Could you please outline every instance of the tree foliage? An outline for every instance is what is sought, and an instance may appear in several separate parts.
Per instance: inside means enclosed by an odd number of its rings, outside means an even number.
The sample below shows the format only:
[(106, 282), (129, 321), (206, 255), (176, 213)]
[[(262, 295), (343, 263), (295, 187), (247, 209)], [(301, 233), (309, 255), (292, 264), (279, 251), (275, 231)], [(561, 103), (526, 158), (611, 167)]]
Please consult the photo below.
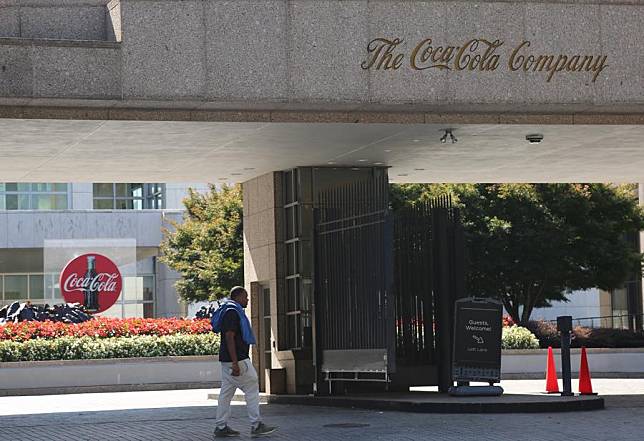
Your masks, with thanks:
[(182, 278), (176, 282), (176, 288), (181, 298), (189, 301), (212, 300), (224, 297), (232, 286), (243, 285), (243, 229), (242, 225), (243, 213), (241, 186), (229, 186), (225, 185), (218, 189), (214, 185), (210, 185), (209, 193), (201, 194), (191, 189), (183, 202), (186, 209), (182, 223), (172, 222), (172, 229), (164, 229), (164, 238), (161, 244), (162, 261), (181, 274)]
[(641, 273), (642, 256), (629, 241), (629, 237), (644, 229), (644, 216), (638, 204), (635, 189), (630, 185), (582, 184), (411, 184), (392, 187), (393, 208), (432, 198), (440, 194), (451, 193), (456, 205), (460, 206), (465, 230), (468, 255), (468, 289), (470, 294), (501, 298), (506, 309), (516, 323), (526, 323), (535, 307), (549, 306), (552, 300), (566, 300), (565, 294), (572, 291), (594, 287), (607, 290), (619, 287), (635, 273)]

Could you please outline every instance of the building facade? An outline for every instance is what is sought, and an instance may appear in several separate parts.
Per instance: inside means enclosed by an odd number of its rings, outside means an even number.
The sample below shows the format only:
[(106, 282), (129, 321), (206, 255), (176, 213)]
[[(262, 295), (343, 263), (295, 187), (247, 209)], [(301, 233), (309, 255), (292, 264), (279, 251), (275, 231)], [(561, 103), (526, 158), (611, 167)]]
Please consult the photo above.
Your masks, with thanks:
[(186, 308), (179, 301), (173, 285), (179, 275), (159, 261), (159, 245), (162, 239), (162, 227), (170, 227), (169, 221), (180, 221), (183, 213), (181, 201), (190, 187), (202, 192), (208, 188), (204, 184), (80, 183), (0, 183), (0, 304), (29, 301), (33, 304), (56, 304), (64, 302), (60, 293), (59, 272), (45, 271), (45, 246), (48, 241), (76, 241), (80, 244), (87, 240), (130, 240), (135, 246), (136, 266), (135, 275), (124, 277), (123, 292), (116, 304), (100, 315), (118, 317), (172, 317), (186, 315)]
[[(316, 228), (293, 230), (293, 225), (315, 225), (307, 216), (318, 203), (308, 190), (294, 199), (288, 170), (337, 168), (350, 177), (353, 171), (386, 169), (390, 182), (644, 182), (644, 86), (641, 38), (644, 8), (640, 0), (461, 1), (379, 0), (162, 0), (7, 0), (0, 2), (0, 178), (4, 182), (240, 182), (244, 189), (245, 283), (251, 293), (251, 315), (260, 332), (254, 363), (266, 373), (265, 390), (273, 391), (273, 371), (285, 373), (287, 392), (310, 393), (322, 366), (333, 358), (320, 350), (314, 310), (328, 299), (306, 296), (319, 280), (303, 256), (314, 256)], [(160, 212), (115, 211), (110, 232), (100, 232), (100, 211), (86, 212), (83, 237), (137, 237), (137, 251), (159, 244), (144, 216), (160, 218)], [(15, 249), (13, 236), (25, 236), (24, 249), (38, 249), (47, 229), (63, 226), (44, 211), (28, 230), (20, 231), (19, 213), (3, 214), (12, 227), (0, 232), (0, 242)], [(102, 188), (100, 205), (109, 206), (143, 204), (138, 200), (120, 200)], [(355, 178), (350, 206), (364, 209)], [(60, 189), (49, 203), (56, 207), (64, 190)], [(381, 292), (372, 292), (369, 302), (382, 301)], [(12, 192), (9, 204), (21, 207)], [(301, 191), (318, 185), (298, 185)]]

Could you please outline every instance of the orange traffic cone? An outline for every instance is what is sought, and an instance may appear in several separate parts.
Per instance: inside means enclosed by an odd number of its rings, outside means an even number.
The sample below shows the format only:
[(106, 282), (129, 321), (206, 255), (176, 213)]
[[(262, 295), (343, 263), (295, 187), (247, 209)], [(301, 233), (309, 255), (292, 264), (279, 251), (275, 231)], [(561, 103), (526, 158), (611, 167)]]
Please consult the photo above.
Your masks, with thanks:
[(582, 346), (581, 351), (581, 361), (579, 373), (579, 391), (580, 395), (595, 395), (592, 388), (590, 373), (587, 359), (586, 348)]
[(555, 365), (552, 347), (550, 345), (548, 348), (547, 364), (546, 379), (546, 393), (559, 393), (558, 379), (557, 378)]

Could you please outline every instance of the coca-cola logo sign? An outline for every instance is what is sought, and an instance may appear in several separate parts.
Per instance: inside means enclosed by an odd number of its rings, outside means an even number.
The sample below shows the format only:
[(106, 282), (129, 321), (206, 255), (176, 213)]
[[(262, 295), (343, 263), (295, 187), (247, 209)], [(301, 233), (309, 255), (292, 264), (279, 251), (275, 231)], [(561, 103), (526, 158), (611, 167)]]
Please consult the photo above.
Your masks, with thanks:
[(100, 254), (92, 253), (79, 256), (71, 260), (62, 271), (60, 277), (60, 292), (67, 303), (80, 303), (90, 312), (99, 313), (109, 309), (117, 300), (121, 293), (123, 283), (121, 274), (116, 264), (108, 258)]

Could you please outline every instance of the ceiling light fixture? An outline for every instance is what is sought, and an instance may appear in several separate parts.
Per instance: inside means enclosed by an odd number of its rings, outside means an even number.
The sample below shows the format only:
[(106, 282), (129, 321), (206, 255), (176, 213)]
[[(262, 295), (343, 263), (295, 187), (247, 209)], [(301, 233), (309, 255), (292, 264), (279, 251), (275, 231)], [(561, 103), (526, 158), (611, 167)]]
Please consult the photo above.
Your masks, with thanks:
[(453, 133), (453, 129), (449, 128), (444, 130), (444, 133), (440, 140), (441, 143), (446, 143), (448, 136), (453, 144), (459, 141), (458, 140), (454, 135)]

